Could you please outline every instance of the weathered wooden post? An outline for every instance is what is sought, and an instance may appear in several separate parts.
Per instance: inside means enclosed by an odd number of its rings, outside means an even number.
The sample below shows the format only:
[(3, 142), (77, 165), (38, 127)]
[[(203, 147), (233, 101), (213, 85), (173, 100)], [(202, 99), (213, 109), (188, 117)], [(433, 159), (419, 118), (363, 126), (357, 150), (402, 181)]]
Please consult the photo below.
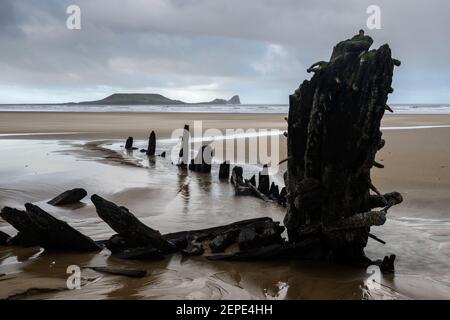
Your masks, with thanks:
[(149, 137), (148, 144), (148, 146), (146, 154), (149, 156), (153, 156), (155, 155), (156, 145), (156, 136), (154, 131), (152, 131)]
[(261, 193), (266, 195), (269, 194), (270, 186), (270, 181), (268, 169), (267, 165), (264, 165), (262, 170), (259, 172), (258, 177), (258, 191), (262, 192)]
[(127, 150), (132, 150), (133, 146), (133, 137), (128, 137), (126, 141), (125, 148)]
[[(371, 226), (384, 224), (388, 207), (403, 201), (398, 192), (382, 196), (372, 184), (370, 172), (375, 163), (376, 152), (385, 144), (379, 126), (387, 106), (388, 94), (392, 92), (391, 85), (394, 65), (400, 65), (399, 61), (392, 58), (390, 47), (386, 44), (375, 50), (368, 50), (374, 41), (361, 30), (359, 34), (334, 46), (330, 62), (318, 62), (307, 70), (315, 73), (311, 80), (305, 80), (290, 98), (288, 125), (288, 163), (287, 188), (288, 196), (287, 213), (284, 221), (291, 242), (297, 242), (312, 237), (321, 239), (325, 254), (337, 259), (352, 261), (366, 261), (363, 250), (367, 243)], [(378, 211), (372, 211), (376, 207), (384, 207)], [(371, 195), (369, 190), (374, 190), (377, 194)]]
[(181, 146), (179, 154), (179, 165), (183, 167), (187, 165), (189, 160), (190, 154), (190, 138), (189, 125), (185, 125), (184, 127), (183, 134), (181, 140)]
[(229, 180), (230, 176), (230, 163), (226, 161), (224, 161), (221, 165), (220, 163), (219, 172), (219, 179), (224, 180)]

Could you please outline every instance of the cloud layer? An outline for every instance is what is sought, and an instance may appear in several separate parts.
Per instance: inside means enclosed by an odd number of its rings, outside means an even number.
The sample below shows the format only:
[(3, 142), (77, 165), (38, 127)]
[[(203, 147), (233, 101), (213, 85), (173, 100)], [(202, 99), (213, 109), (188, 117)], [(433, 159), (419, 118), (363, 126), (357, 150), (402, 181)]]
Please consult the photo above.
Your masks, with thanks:
[[(287, 103), (289, 94), (307, 77), (306, 67), (318, 60), (327, 60), (335, 43), (351, 36), (366, 25), (366, 9), (374, 1), (358, 0), (324, 1), (272, 0), (97, 0), (39, 0), (2, 0), (0, 4), (0, 39), (2, 46), (0, 53), (0, 103), (35, 103), (76, 101), (97, 99), (114, 92), (158, 92), (175, 99), (190, 101), (202, 101), (218, 97), (226, 98), (239, 93), (244, 103)], [(450, 2), (443, 0), (418, 1), (412, 0), (394, 1), (380, 0), (375, 3), (381, 7), (381, 29), (367, 32), (375, 39), (375, 47), (389, 42), (396, 57), (402, 60), (402, 67), (396, 69), (394, 84), (395, 92), (391, 97), (393, 103), (429, 103), (450, 102), (450, 45), (448, 41)], [(81, 30), (75, 31), (66, 29), (66, 9), (71, 3), (81, 7)]]

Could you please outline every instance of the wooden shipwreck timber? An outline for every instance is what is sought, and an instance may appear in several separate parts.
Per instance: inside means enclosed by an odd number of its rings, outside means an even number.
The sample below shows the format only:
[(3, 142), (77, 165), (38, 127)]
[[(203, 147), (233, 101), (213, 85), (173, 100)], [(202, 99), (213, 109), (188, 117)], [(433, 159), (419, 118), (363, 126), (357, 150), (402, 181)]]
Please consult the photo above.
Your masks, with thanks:
[[(335, 46), (329, 62), (319, 62), (310, 67), (308, 72), (314, 72), (312, 79), (303, 83), (290, 98), (290, 104), (288, 120), (288, 165), (286, 186), (289, 195), (288, 210), (284, 221), (291, 242), (296, 242), (313, 237), (320, 237), (325, 253), (336, 259), (347, 261), (365, 261), (364, 251), (369, 235), (370, 227), (384, 224), (387, 212), (390, 207), (402, 201), (402, 196), (398, 193), (383, 195), (372, 185), (370, 173), (373, 167), (378, 167), (375, 154), (385, 145), (380, 128), (380, 122), (387, 108), (388, 94), (394, 91), (391, 87), (394, 66), (401, 63), (397, 60), (392, 58), (389, 46), (385, 44), (376, 50), (370, 50), (373, 40), (361, 31), (358, 35)], [(380, 206), (382, 210), (373, 210)]]
[[(307, 70), (314, 73), (312, 80), (305, 80), (290, 98), (287, 139), (288, 150), (285, 187), (281, 188), (270, 181), (266, 165), (257, 178), (244, 179), (242, 166), (232, 167), (230, 180), (230, 165), (227, 161), (220, 165), (219, 179), (232, 182), (237, 196), (255, 196), (264, 201), (274, 201), (287, 208), (283, 226), (270, 218), (257, 218), (205, 229), (163, 234), (142, 223), (126, 208), (115, 204), (97, 195), (90, 197), (100, 217), (117, 233), (109, 239), (96, 242), (33, 204), (25, 204), (25, 211), (6, 207), (1, 210), (0, 216), (19, 231), (13, 238), (0, 232), (0, 244), (36, 246), (54, 250), (99, 251), (107, 248), (113, 256), (123, 259), (158, 259), (177, 252), (189, 256), (204, 256), (211, 260), (297, 259), (324, 259), (365, 266), (375, 263), (365, 256), (364, 250), (369, 237), (384, 242), (370, 233), (370, 227), (385, 224), (388, 209), (402, 201), (402, 196), (396, 192), (381, 194), (371, 181), (371, 169), (384, 167), (376, 161), (376, 154), (385, 144), (379, 127), (385, 111), (390, 109), (387, 105), (388, 94), (392, 92), (391, 84), (394, 66), (399, 65), (399, 61), (392, 58), (390, 47), (386, 44), (375, 50), (370, 50), (373, 40), (362, 32), (336, 45), (329, 62), (317, 62)], [(209, 146), (203, 146), (195, 158), (189, 163), (189, 135), (184, 135), (178, 167), (203, 174), (210, 174), (213, 151)], [(67, 198), (77, 200), (87, 195), (83, 190), (75, 189), (54, 199), (55, 205)], [(385, 271), (393, 271), (395, 255), (376, 262)], [(155, 155), (156, 136), (152, 131), (146, 152), (149, 157)], [(128, 137), (125, 147), (128, 151), (133, 149), (133, 138)], [(288, 239), (281, 236), (286, 228)], [(79, 194), (71, 197), (75, 191)]]

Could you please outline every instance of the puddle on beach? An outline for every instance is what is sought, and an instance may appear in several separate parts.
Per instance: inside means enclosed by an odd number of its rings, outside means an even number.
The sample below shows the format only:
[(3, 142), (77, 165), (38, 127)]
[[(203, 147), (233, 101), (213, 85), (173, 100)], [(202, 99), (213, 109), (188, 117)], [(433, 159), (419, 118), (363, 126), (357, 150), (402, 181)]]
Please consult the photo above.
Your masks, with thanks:
[[(450, 234), (450, 221), (445, 219), (404, 218), (391, 219), (381, 228), (373, 228), (372, 232), (388, 242), (385, 246), (370, 240), (366, 253), (372, 258), (380, 258), (388, 254), (397, 254), (395, 274), (381, 276), (381, 287), (369, 290), (363, 282), (370, 276), (363, 270), (330, 264), (293, 261), (241, 262), (212, 262), (200, 257), (186, 258), (177, 254), (160, 261), (125, 261), (110, 257), (107, 249), (99, 253), (81, 254), (45, 251), (39, 248), (0, 247), (0, 297), (56, 299), (369, 299), (450, 298)], [(141, 221), (163, 233), (221, 225), (243, 219), (268, 216), (278, 221), (283, 221), (285, 209), (276, 204), (264, 202), (252, 197), (235, 197), (232, 185), (218, 180), (218, 164), (214, 165), (211, 175), (190, 172), (177, 168), (168, 158), (156, 157), (149, 159), (137, 150), (127, 155), (120, 146), (123, 142), (111, 141), (100, 144), (77, 141), (25, 140), (0, 140), (2, 155), (0, 159), (0, 205), (21, 208), (25, 202), (33, 202), (57, 217), (66, 221), (81, 232), (98, 240), (107, 238), (114, 233), (96, 214), (94, 207), (87, 196), (80, 205), (56, 208), (45, 202), (68, 188), (84, 187), (90, 195), (96, 193), (131, 210)], [(147, 277), (136, 279), (102, 274), (84, 267), (102, 265), (147, 269)], [(82, 266), (82, 288), (78, 290), (67, 290), (66, 283), (68, 265)], [(168, 149), (174, 141), (158, 141), (157, 154)], [(0, 230), (12, 235), (16, 232), (11, 226), (0, 220)], [(257, 166), (244, 166), (246, 179), (259, 170)], [(136, 147), (144, 147), (145, 141), (135, 141)]]

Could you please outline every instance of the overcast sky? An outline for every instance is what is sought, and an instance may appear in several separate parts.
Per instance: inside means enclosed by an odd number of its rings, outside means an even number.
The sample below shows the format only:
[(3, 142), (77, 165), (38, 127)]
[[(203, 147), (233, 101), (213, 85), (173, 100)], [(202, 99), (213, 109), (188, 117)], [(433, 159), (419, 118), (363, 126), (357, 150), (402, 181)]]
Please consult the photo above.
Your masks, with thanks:
[[(389, 42), (395, 57), (402, 61), (402, 66), (394, 71), (394, 94), (390, 96), (390, 103), (450, 103), (450, 1), (444, 0), (342, 0), (338, 1), (260, 0), (94, 0), (0, 0), (0, 103), (47, 103), (92, 100), (98, 99), (115, 92), (137, 92), (160, 93), (172, 98), (191, 102), (230, 97), (239, 94), (243, 103), (288, 103), (288, 97), (308, 75), (305, 70), (312, 63), (329, 58), (332, 48), (337, 42), (348, 38), (362, 28), (375, 39), (374, 48)], [(66, 29), (66, 7), (76, 3), (81, 9), (81, 30)], [(366, 30), (367, 8), (371, 3), (381, 7), (381, 30)]]

